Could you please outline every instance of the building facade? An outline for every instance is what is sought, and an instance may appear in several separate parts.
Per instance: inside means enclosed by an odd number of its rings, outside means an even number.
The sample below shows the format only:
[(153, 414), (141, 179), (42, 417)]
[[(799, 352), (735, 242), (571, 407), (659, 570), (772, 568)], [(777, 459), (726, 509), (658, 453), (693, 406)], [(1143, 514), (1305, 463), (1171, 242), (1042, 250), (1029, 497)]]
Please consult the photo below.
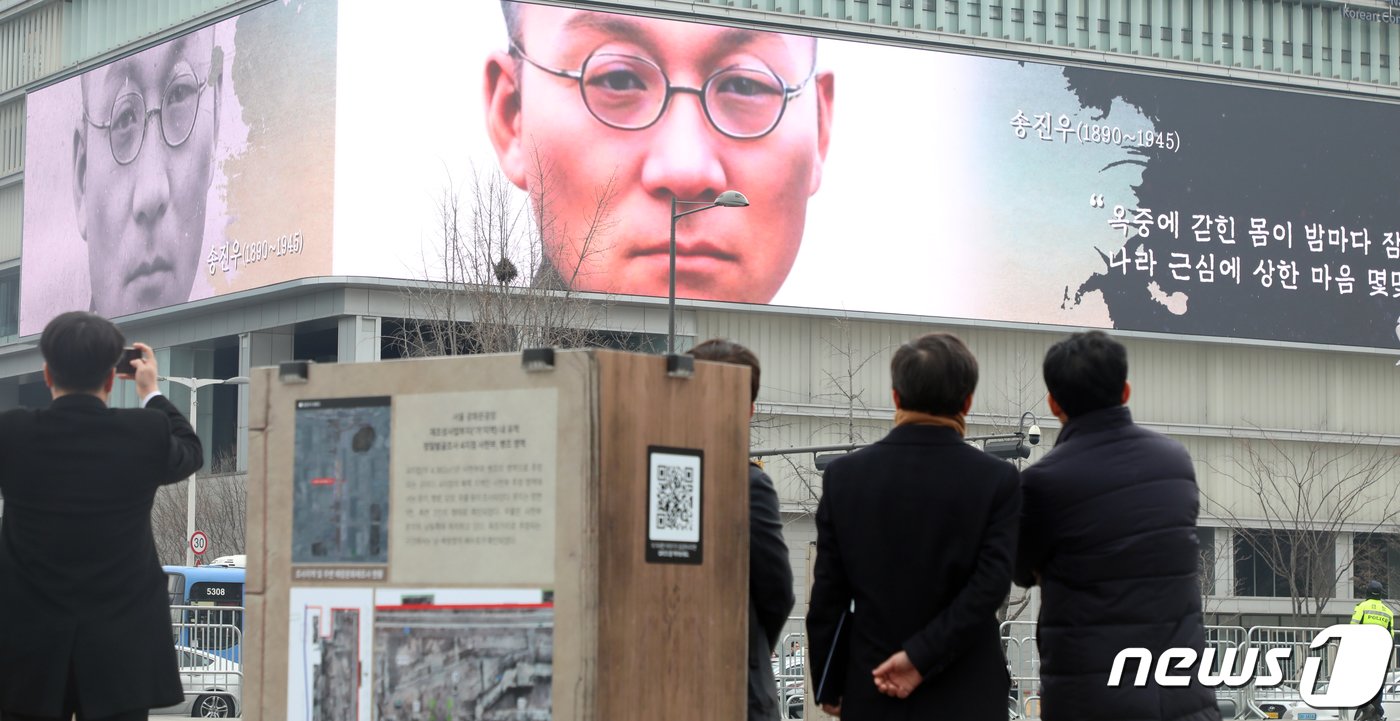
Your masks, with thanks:
[[(768, 208), (794, 201), (758, 186), (792, 180), (774, 168), (804, 167), (806, 238), (799, 221), (778, 291), (712, 293), (684, 288), (676, 328), (681, 348), (710, 337), (730, 337), (754, 349), (765, 365), (751, 445), (766, 450), (875, 441), (890, 427), (889, 360), (900, 343), (929, 330), (951, 330), (967, 340), (983, 366), (969, 433), (1011, 434), (1035, 422), (1045, 433), (1027, 463), (1052, 447), (1058, 426), (1045, 407), (1039, 364), (1047, 347), (1075, 327), (1110, 327), (1129, 346), (1134, 418), (1185, 443), (1197, 461), (1206, 606), (1212, 621), (1234, 625), (1309, 625), (1349, 614), (1359, 580), (1400, 584), (1397, 358), (1400, 237), (1392, 177), (1398, 143), (1369, 133), (1400, 114), (1400, 11), (1387, 3), (1274, 0), (598, 0), (526, 8), (501, 61), (487, 67), (487, 90), (513, 71), (523, 87), (556, 79), (603, 124), (650, 133), (710, 131), (663, 121), (694, 93), (714, 131), (756, 144), (816, 117), (808, 154), (774, 159), (741, 190)], [(593, 227), (550, 230), (542, 206), (549, 173), (582, 171), (537, 155), (512, 177), (507, 149), (511, 107), (403, 102), (403, 97), (444, 96), (459, 70), (439, 76), (375, 62), (413, 47), (413, 29), (450, 20), (503, 24), (495, 2), (448, 10), (311, 0), (6, 0), (0, 3), (0, 408), (46, 404), (36, 332), (55, 311), (88, 307), (116, 316), (129, 337), (152, 344), (167, 375), (222, 380), (277, 361), (374, 362), (406, 355), (402, 331), (443, 315), (423, 298), (443, 281), (481, 281), (438, 255), (420, 267), (365, 247), (436, 246), (445, 206), (431, 188), (466, 188), (462, 209), (489, 196), (490, 182), (451, 173), (493, 156), (534, 205), (527, 278), (569, 274), (549, 245), (552, 232), (590, 240)], [(163, 189), (169, 197), (143, 212), (133, 191), (129, 215), (178, 214), (180, 189), (202, 181), (217, 205), (200, 209), (195, 281), (172, 274), (178, 301), (138, 286), (140, 303), (105, 305), (101, 277), (127, 275), (124, 246), (97, 246), (110, 218), (92, 207), (125, 191), (95, 191), (100, 163), (126, 169), (199, 143), (208, 122), (215, 170)], [(692, 76), (614, 48), (596, 49), (574, 70), (540, 59), (530, 37), (551, 15), (537, 8), (603, 11), (610, 18), (664, 19), (684, 28), (715, 27), (816, 39), (816, 63), (804, 83), (777, 63)], [(664, 283), (618, 289), (573, 283), (598, 310), (589, 323), (625, 347), (660, 350), (668, 327)], [(810, 454), (776, 454), (765, 463), (778, 485), (802, 613), (821, 481)], [(247, 387), (222, 384), (200, 391), (197, 423), (215, 466), (246, 469)], [(609, 113), (607, 61), (659, 77), (668, 90), (650, 124)], [(650, 194), (709, 198), (713, 168), (743, 160), (676, 155)], [(777, 114), (753, 126), (724, 88), (780, 81)], [(415, 152), (482, 107), (507, 119), (459, 146), (444, 138), (442, 158)], [(211, 29), (214, 52), (183, 60), (121, 66)], [(129, 98), (139, 97), (144, 140), (123, 146), (117, 128)], [(635, 224), (622, 160), (611, 223)], [(193, 80), (195, 114), (180, 128), (181, 78)], [(778, 217), (749, 238), (793, 235)], [(407, 115), (415, 124), (389, 135), (377, 123)], [(918, 242), (910, 228), (927, 228), (940, 245)], [(418, 58), (425, 64), (453, 55), (445, 46)], [(452, 321), (481, 321), (467, 302)], [(177, 405), (191, 403), (185, 387), (168, 386)], [(769, 212), (760, 204), (705, 215)], [(140, 73), (144, 66), (169, 71), (154, 82)], [(81, 106), (78, 127), (60, 113)], [(245, 232), (240, 270), (235, 233)], [(1105, 171), (1134, 165), (1126, 179)]]

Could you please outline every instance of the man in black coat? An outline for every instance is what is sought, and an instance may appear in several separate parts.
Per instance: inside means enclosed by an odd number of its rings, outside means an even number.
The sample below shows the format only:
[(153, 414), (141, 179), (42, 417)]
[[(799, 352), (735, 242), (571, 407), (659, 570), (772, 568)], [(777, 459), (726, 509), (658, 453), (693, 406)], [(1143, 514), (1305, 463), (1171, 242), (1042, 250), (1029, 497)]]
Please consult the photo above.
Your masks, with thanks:
[(1134, 424), (1128, 409), (1127, 354), (1123, 346), (1100, 331), (1075, 334), (1048, 350), (1043, 368), (1051, 410), (1064, 424), (1054, 449), (1023, 473), (1024, 505), (1015, 580), (1022, 586), (1042, 585), (1038, 633), (1041, 667), (1042, 718), (1048, 721), (1217, 721), (1220, 717), (1213, 692), (1195, 680), (1196, 667), (1187, 686), (1160, 687), (1152, 673), (1145, 688), (1132, 685), (1136, 664), (1130, 664), (1119, 687), (1107, 686), (1114, 659), (1124, 648), (1145, 647), (1156, 657), (1169, 648), (1204, 649), (1197, 529), (1199, 501), (1192, 460), (1180, 443)]
[(891, 363), (896, 427), (879, 442), (835, 460), (826, 469), (817, 515), (818, 549), (808, 616), (809, 663), (822, 707), (848, 721), (942, 718), (975, 721), (1008, 718), (1009, 677), (1000, 639), (997, 612), (1009, 591), (1020, 503), (1017, 469), (964, 442), (964, 418), (970, 407), (978, 376), (976, 359), (959, 339), (949, 334), (928, 334), (900, 347)]
[[(783, 537), (778, 497), (772, 481), (757, 464), (749, 463), (750, 522), (749, 556), (748, 681), (748, 721), (775, 721), (780, 718), (780, 705), (786, 701), (778, 697), (771, 656), (795, 602), (791, 564)], [(752, 416), (760, 382), (760, 368), (756, 356), (742, 345), (721, 339), (712, 339), (698, 345), (688, 353), (697, 359), (746, 365), (750, 368), (751, 410)]]
[(186, 478), (202, 465), (202, 446), (185, 417), (157, 391), (157, 365), (150, 347), (135, 343), (143, 357), (133, 361), (134, 378), (144, 409), (111, 409), (107, 405), (125, 340), (111, 322), (88, 312), (62, 313), (47, 325), (40, 339), (45, 378), (54, 398), (45, 410), (17, 409), (0, 415), (0, 492), (6, 503), (0, 525), (0, 719), (8, 721), (70, 720), (75, 712), (81, 721), (145, 721), (149, 709), (178, 703), (184, 698), (172, 636), (166, 581), (155, 550), (150, 517), (156, 487)]

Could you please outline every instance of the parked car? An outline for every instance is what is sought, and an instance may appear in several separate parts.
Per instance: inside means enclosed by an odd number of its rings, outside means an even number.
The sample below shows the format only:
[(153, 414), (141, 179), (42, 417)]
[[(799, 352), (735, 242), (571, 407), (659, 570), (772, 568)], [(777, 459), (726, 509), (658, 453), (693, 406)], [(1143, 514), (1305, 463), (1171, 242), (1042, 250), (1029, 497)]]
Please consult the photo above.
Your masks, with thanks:
[(153, 710), (152, 714), (174, 714), (204, 718), (226, 718), (238, 716), (241, 711), (241, 696), (242, 676), (240, 664), (209, 652), (184, 646), (176, 646), (179, 659), (181, 681), (184, 688), (185, 701), (174, 706)]
[[(1338, 709), (1317, 709), (1303, 702), (1298, 702), (1285, 710), (1281, 717), (1283, 719), (1292, 719), (1300, 721), (1336, 721), (1343, 718)], [(1387, 719), (1395, 719), (1400, 712), (1400, 698), (1392, 696), (1388, 692), (1382, 703)], [(1348, 710), (1345, 718), (1350, 719), (1356, 718), (1356, 710)]]
[[(1284, 719), (1295, 719), (1299, 721), (1335, 721), (1344, 717), (1337, 709), (1323, 709), (1315, 708), (1300, 700), (1295, 690), (1285, 710), (1278, 717)], [(1400, 671), (1387, 674), (1382, 701), (1386, 717), (1391, 719), (1400, 717)], [(1345, 718), (1350, 719), (1355, 718), (1356, 711), (1348, 711)], [(1319, 691), (1326, 690), (1324, 686)]]

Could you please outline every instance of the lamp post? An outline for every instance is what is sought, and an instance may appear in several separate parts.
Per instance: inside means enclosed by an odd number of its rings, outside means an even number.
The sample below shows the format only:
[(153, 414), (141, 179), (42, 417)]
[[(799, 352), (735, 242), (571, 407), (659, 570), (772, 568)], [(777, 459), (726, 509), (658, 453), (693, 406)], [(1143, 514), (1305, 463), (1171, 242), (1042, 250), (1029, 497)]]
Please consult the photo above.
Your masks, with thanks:
[[(160, 376), (157, 380), (170, 382), (190, 389), (190, 411), (189, 420), (192, 431), (197, 431), (197, 419), (198, 391), (204, 387), (223, 384), (242, 385), (249, 383), (249, 377), (239, 376), (227, 379), (201, 379), (197, 378)], [(187, 566), (195, 566), (195, 555), (190, 545), (190, 541), (196, 529), (195, 520), (197, 493), (197, 473), (192, 473), (189, 480), (187, 503), (187, 526), (185, 539)]]
[[(669, 253), (668, 336), (667, 356), (675, 355), (675, 312), (676, 290), (676, 227), (678, 218), (718, 207), (747, 207), (750, 203), (740, 191), (728, 190), (721, 193), (712, 201), (680, 201), (673, 195), (671, 203), (671, 215)], [(677, 212), (677, 205), (695, 205), (702, 206)]]

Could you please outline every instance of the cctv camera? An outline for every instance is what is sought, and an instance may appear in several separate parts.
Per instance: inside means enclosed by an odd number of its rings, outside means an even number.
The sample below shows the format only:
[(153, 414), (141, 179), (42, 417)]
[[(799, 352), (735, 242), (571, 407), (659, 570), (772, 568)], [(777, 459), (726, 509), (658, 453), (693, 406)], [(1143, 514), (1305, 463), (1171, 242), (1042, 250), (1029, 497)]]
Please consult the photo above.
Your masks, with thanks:
[(1027, 439), (1030, 444), (1035, 445), (1039, 443), (1041, 439), (1041, 428), (1037, 425), (1032, 425), (1028, 430), (1027, 435)]

